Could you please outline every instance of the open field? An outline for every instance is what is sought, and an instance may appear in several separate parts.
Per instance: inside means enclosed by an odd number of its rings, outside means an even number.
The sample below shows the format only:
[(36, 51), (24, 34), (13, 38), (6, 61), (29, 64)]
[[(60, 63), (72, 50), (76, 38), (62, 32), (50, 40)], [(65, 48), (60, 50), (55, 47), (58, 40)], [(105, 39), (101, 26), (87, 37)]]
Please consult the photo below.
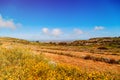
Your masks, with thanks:
[(107, 46), (95, 45), (76, 45), (62, 44), (62, 45), (58, 43), (56, 44), (35, 42), (31, 42), (24, 40), (17, 39), (11, 38), (0, 38), (0, 75), (0, 80), (119, 80), (120, 78), (120, 50), (119, 45), (115, 45), (118, 44), (114, 41), (116, 43), (111, 46), (107, 44)]

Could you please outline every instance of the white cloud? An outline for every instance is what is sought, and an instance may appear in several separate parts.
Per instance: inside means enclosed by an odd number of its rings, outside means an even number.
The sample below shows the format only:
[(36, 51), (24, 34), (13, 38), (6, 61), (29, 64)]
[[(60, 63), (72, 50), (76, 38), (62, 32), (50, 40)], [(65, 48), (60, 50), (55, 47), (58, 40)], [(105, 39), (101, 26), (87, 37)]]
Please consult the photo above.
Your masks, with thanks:
[(102, 26), (95, 26), (94, 30), (103, 30), (105, 28)]
[(0, 14), (0, 28), (7, 28), (14, 29), (22, 24), (18, 24), (17, 22), (17, 24), (11, 19), (7, 20), (3, 19), (3, 18)]
[(47, 28), (43, 28), (42, 31), (44, 34), (49, 34), (49, 29)]
[(47, 28), (42, 28), (42, 32), (47, 35), (52, 36), (59, 36), (63, 33), (62, 32), (61, 30), (56, 28), (51, 30), (50, 30)]
[(52, 32), (53, 37), (54, 36), (58, 36), (62, 34), (62, 31), (59, 29), (53, 29)]
[(83, 31), (79, 29), (74, 29), (75, 34), (79, 35), (83, 34)]

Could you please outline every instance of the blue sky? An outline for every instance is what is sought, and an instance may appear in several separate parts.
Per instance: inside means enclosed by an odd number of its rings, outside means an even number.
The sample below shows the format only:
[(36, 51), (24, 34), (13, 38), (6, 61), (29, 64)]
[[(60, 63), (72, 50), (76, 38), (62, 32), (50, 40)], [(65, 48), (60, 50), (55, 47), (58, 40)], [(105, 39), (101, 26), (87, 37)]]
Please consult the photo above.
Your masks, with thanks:
[(88, 39), (92, 37), (104, 37), (108, 36), (112, 37), (116, 36), (120, 36), (120, 0), (0, 0), (0, 36), (4, 36), (13, 37), (31, 40), (69, 40), (84, 39)]

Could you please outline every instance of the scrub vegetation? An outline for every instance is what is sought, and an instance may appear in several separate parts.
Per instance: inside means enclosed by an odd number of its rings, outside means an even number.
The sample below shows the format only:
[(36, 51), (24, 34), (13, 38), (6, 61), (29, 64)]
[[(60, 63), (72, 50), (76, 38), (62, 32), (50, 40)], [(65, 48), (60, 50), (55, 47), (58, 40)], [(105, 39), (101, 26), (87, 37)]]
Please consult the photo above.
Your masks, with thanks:
[[(64, 42), (65, 44), (65, 46), (62, 42), (62, 46), (60, 43), (45, 43), (28, 41), (19, 39), (11, 38), (0, 38), (0, 80), (119, 80), (120, 78), (120, 59), (118, 46), (118, 44), (116, 48), (116, 44), (114, 45), (115, 47), (112, 46), (112, 48), (117, 49), (114, 51), (118, 50), (118, 52), (115, 52), (111, 50), (111, 46), (104, 46), (92, 44), (93, 45), (82, 45), (84, 46), (78, 45), (68, 45), (73, 43), (75, 42)], [(100, 52), (101, 50), (101, 54)]]

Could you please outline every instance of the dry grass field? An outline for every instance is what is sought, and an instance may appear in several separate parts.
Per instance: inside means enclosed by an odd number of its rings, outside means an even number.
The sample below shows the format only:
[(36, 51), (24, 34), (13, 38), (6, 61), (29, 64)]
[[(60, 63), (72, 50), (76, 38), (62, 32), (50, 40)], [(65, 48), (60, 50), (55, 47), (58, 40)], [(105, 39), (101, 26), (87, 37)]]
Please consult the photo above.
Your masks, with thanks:
[(64, 45), (47, 43), (33, 42), (29, 42), (29, 41), (12, 38), (0, 38), (0, 80), (120, 80), (120, 48), (118, 47), (108, 46), (106, 47), (93, 45), (88, 46), (80, 45), (75, 46), (71, 45)]

